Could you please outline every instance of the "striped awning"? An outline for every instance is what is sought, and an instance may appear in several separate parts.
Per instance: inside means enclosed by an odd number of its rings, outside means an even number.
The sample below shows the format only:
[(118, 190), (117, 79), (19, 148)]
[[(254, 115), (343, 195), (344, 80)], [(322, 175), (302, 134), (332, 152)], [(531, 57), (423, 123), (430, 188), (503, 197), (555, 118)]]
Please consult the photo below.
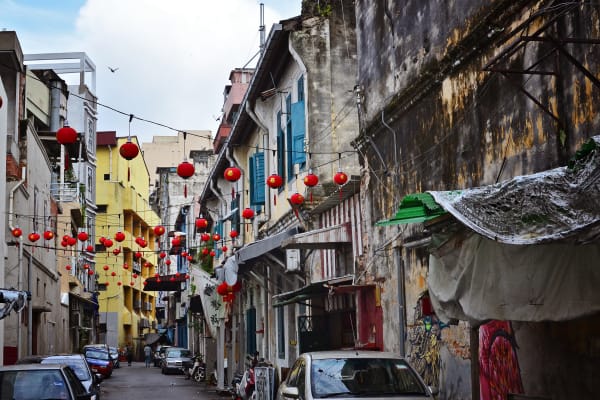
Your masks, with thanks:
[(283, 241), (280, 247), (287, 249), (326, 249), (335, 248), (341, 245), (351, 245), (352, 241), (351, 240), (352, 235), (350, 222), (340, 224), (338, 225), (332, 226), (297, 234)]

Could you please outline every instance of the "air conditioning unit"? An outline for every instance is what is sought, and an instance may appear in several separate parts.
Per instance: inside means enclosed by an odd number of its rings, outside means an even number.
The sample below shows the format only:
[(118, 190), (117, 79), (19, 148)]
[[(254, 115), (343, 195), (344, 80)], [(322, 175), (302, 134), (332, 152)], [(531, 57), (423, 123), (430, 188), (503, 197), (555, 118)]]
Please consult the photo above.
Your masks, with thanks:
[(289, 249), (287, 250), (286, 251), (286, 271), (288, 272), (292, 272), (299, 271), (301, 263), (300, 262), (300, 249)]

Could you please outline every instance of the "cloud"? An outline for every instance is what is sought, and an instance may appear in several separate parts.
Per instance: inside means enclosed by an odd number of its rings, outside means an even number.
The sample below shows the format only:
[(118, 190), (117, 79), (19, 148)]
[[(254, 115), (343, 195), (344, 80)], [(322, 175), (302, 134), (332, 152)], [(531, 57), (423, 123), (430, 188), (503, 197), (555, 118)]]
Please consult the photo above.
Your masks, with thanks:
[[(80, 10), (76, 23), (76, 37), (81, 47), (96, 64), (97, 78), (96, 90), (99, 102), (122, 111), (178, 129), (206, 129), (214, 132), (219, 124), (213, 117), (220, 114), (224, 91), (231, 69), (244, 66), (259, 49), (259, 6), (256, 0), (223, 0), (214, 2), (183, 0), (146, 0), (142, 2), (131, 0), (88, 0)], [(98, 130), (116, 130), (118, 135), (125, 136), (129, 131), (128, 117), (99, 106)], [(175, 134), (175, 131), (135, 120), (131, 123), (131, 132), (143, 142), (150, 141), (153, 135)], [(282, 15), (265, 4), (265, 23), (267, 36), (272, 24), (300, 13), (300, 0), (283, 2), (296, 10), (292, 14)], [(107, 67), (120, 68), (113, 73)]]

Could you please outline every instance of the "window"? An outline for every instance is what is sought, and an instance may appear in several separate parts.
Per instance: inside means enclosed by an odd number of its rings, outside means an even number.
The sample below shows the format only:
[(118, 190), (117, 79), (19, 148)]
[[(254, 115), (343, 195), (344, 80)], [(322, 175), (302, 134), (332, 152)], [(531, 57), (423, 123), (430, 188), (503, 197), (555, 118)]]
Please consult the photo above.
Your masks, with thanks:
[(93, 197), (94, 191), (93, 193), (94, 186), (93, 171), (92, 167), (88, 166), (87, 173), (87, 199), (93, 199), (94, 195)]
[(92, 118), (88, 118), (87, 135), (88, 133), (88, 152), (94, 152), (95, 148), (95, 136), (94, 121)]
[[(277, 172), (282, 178), (285, 182), (285, 139), (283, 130), (282, 125), (282, 113), (280, 110), (277, 114), (277, 121), (276, 119), (277, 127)], [(282, 185), (279, 190), (280, 192), (284, 189)]]
[(257, 206), (264, 205), (265, 201), (265, 185), (264, 152), (258, 152), (249, 157), (250, 179), (250, 205)]

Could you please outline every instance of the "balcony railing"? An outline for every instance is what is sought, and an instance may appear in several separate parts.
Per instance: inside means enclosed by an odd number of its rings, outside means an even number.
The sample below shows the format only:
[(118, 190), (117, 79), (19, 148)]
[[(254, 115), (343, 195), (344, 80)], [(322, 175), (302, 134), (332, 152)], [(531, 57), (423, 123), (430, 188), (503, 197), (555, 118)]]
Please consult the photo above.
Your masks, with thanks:
[(54, 199), (59, 202), (80, 202), (79, 183), (73, 182), (63, 183), (65, 184), (57, 183), (52, 183), (50, 188), (51, 194)]

